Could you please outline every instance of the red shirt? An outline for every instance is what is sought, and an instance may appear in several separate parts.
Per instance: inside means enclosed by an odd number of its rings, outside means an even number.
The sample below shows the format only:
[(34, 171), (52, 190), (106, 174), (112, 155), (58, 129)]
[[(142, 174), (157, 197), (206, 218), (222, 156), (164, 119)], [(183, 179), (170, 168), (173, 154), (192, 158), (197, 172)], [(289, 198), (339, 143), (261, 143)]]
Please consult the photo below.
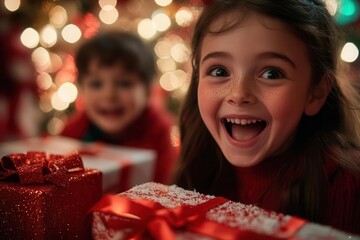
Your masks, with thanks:
[[(323, 224), (331, 226), (343, 231), (360, 234), (360, 177), (341, 167), (333, 160), (326, 158), (324, 168), (326, 172), (329, 185), (327, 207), (325, 221)], [(268, 159), (256, 166), (247, 168), (237, 168), (238, 184), (239, 188), (238, 197), (238, 201), (247, 204), (254, 204), (265, 209), (280, 212), (280, 190), (270, 191), (266, 191), (272, 183), (278, 179), (278, 170), (287, 159), (282, 156), (281, 157)], [(286, 182), (290, 182), (294, 177), (299, 175), (299, 172), (295, 172), (280, 176), (280, 180)]]
[(153, 107), (148, 106), (142, 114), (115, 139), (108, 139), (106, 135), (94, 125), (90, 121), (86, 114), (83, 112), (75, 114), (74, 116), (70, 118), (61, 134), (61, 135), (87, 141), (98, 141), (125, 146), (149, 149), (156, 150), (157, 158), (155, 165), (154, 181), (162, 183), (169, 183), (170, 178), (175, 166), (175, 162), (178, 155), (178, 149), (171, 144), (170, 130), (173, 123), (171, 116), (167, 113), (161, 112)]

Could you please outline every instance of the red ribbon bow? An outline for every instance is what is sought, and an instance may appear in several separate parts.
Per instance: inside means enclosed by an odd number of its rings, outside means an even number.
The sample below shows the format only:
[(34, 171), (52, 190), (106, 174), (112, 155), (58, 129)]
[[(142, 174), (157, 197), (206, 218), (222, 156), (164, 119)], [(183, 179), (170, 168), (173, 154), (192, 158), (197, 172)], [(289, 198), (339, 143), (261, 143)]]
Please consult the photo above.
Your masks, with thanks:
[[(106, 218), (106, 227), (115, 230), (119, 231), (123, 230), (127, 236), (123, 239), (147, 239), (170, 240), (175, 239), (175, 230), (188, 231), (201, 234), (207, 236), (217, 239), (251, 239), (255, 240), (266, 239), (279, 239), (279, 237), (267, 236), (248, 230), (243, 230), (226, 226), (211, 220), (207, 219), (205, 213), (209, 210), (226, 202), (226, 198), (217, 197), (195, 206), (182, 206), (170, 209), (164, 207), (158, 203), (152, 201), (137, 199), (131, 199), (115, 195), (106, 195), (89, 211), (94, 212), (100, 212), (118, 217), (120, 218)], [(305, 222), (303, 219), (293, 218), (281, 230), (283, 235), (288, 237), (294, 234)]]
[(62, 186), (64, 185), (64, 177), (68, 172), (84, 171), (83, 163), (80, 155), (76, 152), (66, 156), (55, 154), (50, 154), (47, 160), (45, 152), (38, 152), (30, 151), (25, 154), (21, 153), (7, 155), (1, 158), (0, 165), (0, 180), (12, 180), (14, 181), (19, 180), (21, 184), (32, 184), (50, 182)]

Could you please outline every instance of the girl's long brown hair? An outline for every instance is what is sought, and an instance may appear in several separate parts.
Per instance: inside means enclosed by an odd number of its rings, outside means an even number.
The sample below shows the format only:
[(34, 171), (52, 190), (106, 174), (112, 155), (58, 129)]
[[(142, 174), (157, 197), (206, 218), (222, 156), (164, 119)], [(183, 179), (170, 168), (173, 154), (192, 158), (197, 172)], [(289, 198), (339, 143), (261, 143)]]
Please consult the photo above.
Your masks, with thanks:
[(339, 77), (339, 61), (341, 38), (337, 25), (321, 0), (288, 0), (284, 1), (264, 0), (216, 0), (204, 9), (195, 27), (192, 39), (193, 69), (191, 81), (180, 115), (181, 146), (180, 163), (175, 179), (175, 183), (182, 187), (208, 194), (221, 195), (231, 199), (236, 199), (237, 190), (234, 168), (229, 164), (204, 124), (199, 113), (197, 95), (200, 51), (204, 36), (210, 33), (209, 26), (216, 18), (232, 15), (239, 16), (237, 20), (231, 21), (229, 26), (224, 26), (221, 32), (231, 29), (241, 21), (244, 11), (251, 10), (282, 20), (288, 24), (298, 36), (308, 47), (311, 66), (313, 66), (312, 77), (314, 85), (323, 77), (332, 85), (331, 90), (323, 107), (317, 115), (310, 117), (304, 115), (301, 120), (293, 149), (294, 153), (302, 153), (301, 165), (292, 160), (280, 169), (278, 175), (280, 180), (281, 176), (291, 173), (300, 166), (302, 174), (292, 182), (276, 181), (274, 187), (283, 189), (280, 197), (282, 212), (303, 217), (313, 221), (322, 222), (325, 207), (327, 187), (327, 178), (323, 165), (323, 156), (333, 157), (341, 166), (360, 172), (359, 157), (350, 149), (358, 149), (360, 145), (360, 129), (359, 100), (348, 79)]

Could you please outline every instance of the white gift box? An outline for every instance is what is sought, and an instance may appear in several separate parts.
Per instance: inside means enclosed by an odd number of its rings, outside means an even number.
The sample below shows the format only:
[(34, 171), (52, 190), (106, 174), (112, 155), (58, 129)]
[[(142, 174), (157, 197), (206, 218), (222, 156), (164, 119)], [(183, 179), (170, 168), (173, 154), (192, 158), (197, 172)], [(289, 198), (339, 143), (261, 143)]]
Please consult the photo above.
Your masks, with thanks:
[(86, 143), (75, 139), (59, 136), (49, 136), (47, 137), (40, 137), (14, 141), (0, 143), (0, 155), (2, 156), (13, 153), (25, 153), (29, 151), (43, 151), (49, 154), (60, 154), (65, 155), (77, 151), (81, 154), (85, 168), (90, 168), (99, 169), (103, 174), (103, 193), (117, 193), (128, 189), (139, 184), (153, 180), (153, 171), (156, 157), (156, 153), (152, 150), (135, 148), (112, 145), (97, 142), (91, 143)]
[[(194, 191), (185, 190), (175, 185), (169, 186), (151, 182), (139, 185), (117, 195), (105, 195), (92, 209), (92, 237), (96, 240), (137, 238), (135, 239), (159, 239), (155, 236), (160, 236), (161, 239), (211, 240), (218, 239), (260, 239), (264, 240), (285, 239), (309, 240), (338, 239), (360, 239), (358, 236), (339, 231), (329, 226), (311, 223), (299, 218), (262, 209), (253, 205), (247, 205), (237, 202), (224, 200), (217, 205), (212, 205), (208, 208), (199, 205), (215, 200), (215, 196), (204, 195)], [(166, 220), (175, 235), (170, 235), (160, 227), (159, 222)], [(179, 207), (187, 207), (191, 215), (176, 215), (187, 210), (179, 211)], [(182, 225), (171, 224), (173, 217), (177, 218), (181, 216), (179, 221)], [(200, 223), (193, 219), (200, 216)], [(145, 212), (150, 210), (151, 214)]]

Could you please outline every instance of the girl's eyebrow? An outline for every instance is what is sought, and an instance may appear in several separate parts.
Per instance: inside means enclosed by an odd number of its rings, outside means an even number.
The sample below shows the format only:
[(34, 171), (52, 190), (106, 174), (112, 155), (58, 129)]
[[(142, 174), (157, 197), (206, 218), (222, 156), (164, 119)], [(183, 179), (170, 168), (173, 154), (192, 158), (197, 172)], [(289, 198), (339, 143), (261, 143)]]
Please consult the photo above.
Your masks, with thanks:
[(211, 58), (231, 58), (231, 55), (229, 53), (217, 51), (215, 52), (210, 52), (209, 54), (205, 55), (203, 59), (201, 60), (201, 64), (202, 63), (207, 60)]
[(282, 60), (288, 63), (293, 67), (296, 69), (297, 68), (295, 63), (287, 56), (283, 54), (277, 52), (273, 52), (269, 51), (270, 52), (264, 52), (258, 55), (257, 57), (260, 58), (277, 58)]
[[(277, 58), (282, 60), (288, 63), (293, 67), (296, 69), (297, 68), (295, 63), (287, 56), (283, 54), (277, 52), (273, 52), (269, 51), (270, 52), (265, 52), (261, 53), (256, 57), (259, 58)], [(205, 55), (201, 62), (202, 63), (207, 60), (211, 58), (231, 58), (231, 56), (229, 53), (218, 51), (214, 52), (210, 52), (209, 54)]]

